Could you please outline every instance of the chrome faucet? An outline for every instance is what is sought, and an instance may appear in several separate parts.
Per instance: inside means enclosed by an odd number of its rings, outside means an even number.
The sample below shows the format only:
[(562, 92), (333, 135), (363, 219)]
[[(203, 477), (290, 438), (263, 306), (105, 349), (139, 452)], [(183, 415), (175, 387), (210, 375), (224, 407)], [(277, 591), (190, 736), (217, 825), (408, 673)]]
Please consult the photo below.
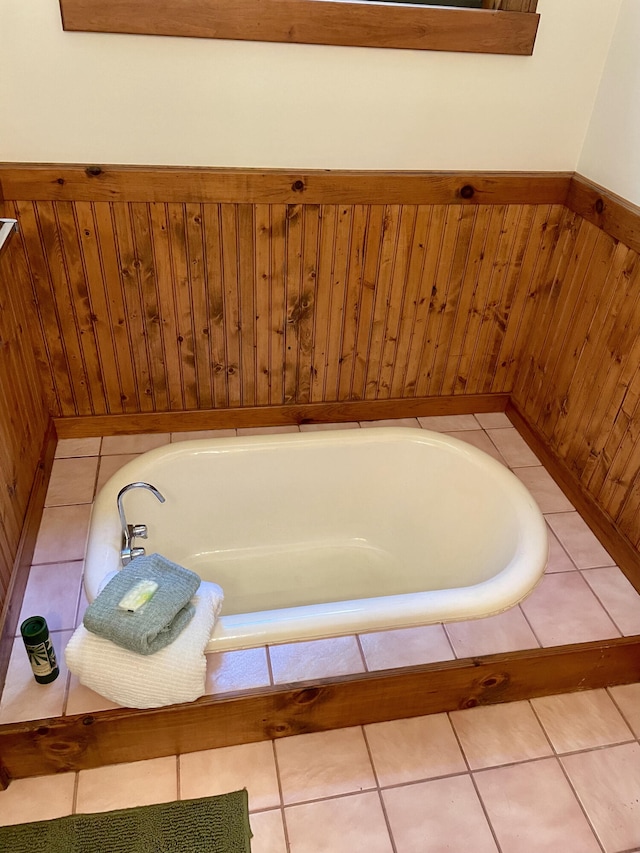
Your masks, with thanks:
[(122, 537), (121, 560), (122, 566), (126, 566), (134, 558), (145, 555), (145, 549), (141, 547), (133, 547), (135, 538), (138, 537), (145, 539), (147, 538), (147, 526), (143, 524), (137, 525), (128, 524), (125, 517), (122, 500), (125, 493), (130, 490), (136, 488), (143, 488), (152, 492), (160, 503), (165, 503), (165, 498), (153, 485), (143, 482), (134, 482), (123, 487), (119, 492), (117, 498), (117, 504), (122, 530)]

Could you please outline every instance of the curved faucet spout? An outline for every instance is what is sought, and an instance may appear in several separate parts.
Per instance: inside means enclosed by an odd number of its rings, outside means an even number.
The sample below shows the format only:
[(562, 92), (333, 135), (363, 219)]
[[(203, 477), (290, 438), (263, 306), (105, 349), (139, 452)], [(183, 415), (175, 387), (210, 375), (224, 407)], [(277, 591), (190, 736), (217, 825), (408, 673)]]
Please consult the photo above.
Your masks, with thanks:
[(123, 566), (128, 564), (134, 557), (141, 556), (145, 554), (144, 548), (133, 548), (132, 546), (135, 536), (147, 539), (147, 529), (146, 525), (132, 525), (127, 523), (123, 506), (123, 497), (125, 493), (135, 488), (143, 488), (153, 493), (160, 503), (165, 503), (165, 498), (156, 487), (146, 482), (134, 482), (123, 487), (119, 492), (117, 498), (117, 506), (122, 529), (122, 539), (121, 560)]

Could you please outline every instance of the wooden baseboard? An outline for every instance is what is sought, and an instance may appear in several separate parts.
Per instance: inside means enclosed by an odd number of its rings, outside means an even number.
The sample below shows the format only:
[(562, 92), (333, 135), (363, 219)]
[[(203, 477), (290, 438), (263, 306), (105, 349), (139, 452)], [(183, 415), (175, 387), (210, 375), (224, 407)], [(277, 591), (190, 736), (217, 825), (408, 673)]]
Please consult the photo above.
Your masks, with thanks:
[[(21, 608), (45, 501), (57, 440), (54, 424), (50, 421), (48, 430), (45, 436), (36, 473), (32, 487), (21, 536), (4, 607), (0, 616), (0, 695), (3, 687)], [(2, 774), (0, 765), (0, 790), (2, 787), (1, 778)]]
[(367, 401), (352, 401), (190, 411), (183, 411), (59, 418), (55, 419), (55, 425), (59, 438), (72, 438), (140, 433), (152, 433), (269, 426), (297, 424), (363, 421), (392, 418), (464, 414), (505, 411), (509, 398), (509, 394), (480, 394)]
[(640, 636), (546, 649), (539, 649), (296, 684), (279, 686), (227, 697), (205, 697), (192, 703), (147, 711), (121, 709), (0, 726), (0, 751), (7, 775), (12, 779), (69, 771), (264, 740), (317, 731), (321, 731), (573, 691), (640, 681)]
[(582, 516), (604, 547), (610, 554), (635, 588), (640, 594), (640, 554), (631, 542), (626, 539), (615, 523), (599, 506), (596, 501), (585, 489), (566, 463), (554, 453), (539, 430), (528, 422), (514, 401), (509, 402), (506, 412), (508, 417), (544, 465), (547, 470)]

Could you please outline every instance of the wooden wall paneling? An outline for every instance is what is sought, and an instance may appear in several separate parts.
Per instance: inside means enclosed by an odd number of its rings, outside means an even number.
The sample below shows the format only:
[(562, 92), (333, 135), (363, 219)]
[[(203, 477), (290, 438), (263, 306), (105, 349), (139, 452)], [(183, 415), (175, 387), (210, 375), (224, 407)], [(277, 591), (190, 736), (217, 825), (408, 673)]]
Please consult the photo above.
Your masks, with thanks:
[(345, 285), (342, 335), (340, 342), (337, 399), (342, 400), (353, 399), (353, 378), (358, 326), (358, 319), (362, 289), (364, 254), (367, 239), (369, 207), (357, 205), (353, 209), (353, 216)]
[[(493, 207), (479, 206), (476, 210), (476, 214), (464, 268), (461, 277), (459, 295), (451, 307), (450, 314), (452, 319), (450, 329), (441, 340), (441, 347), (446, 349), (446, 356), (440, 393), (460, 393), (466, 389), (469, 358), (470, 354), (468, 350), (478, 333), (481, 317), (481, 309), (490, 280), (498, 244), (502, 221), (506, 212), (503, 206)], [(448, 313), (447, 309), (442, 320), (446, 320)]]
[(441, 318), (445, 305), (443, 298), (450, 271), (461, 211), (462, 207), (439, 206), (437, 210), (441, 215), (441, 222), (436, 214), (435, 224), (442, 227), (428, 238), (430, 250), (425, 265), (425, 276), (431, 284), (428, 310), (424, 319), (424, 327), (422, 339), (420, 362), (415, 390), (415, 397), (430, 396), (431, 381), (434, 359), (437, 348)]
[(530, 224), (530, 216), (532, 211), (530, 206), (508, 206), (505, 211), (498, 251), (492, 272), (490, 285), (481, 316), (479, 333), (472, 351), (467, 344), (466, 364), (459, 374), (466, 379), (465, 389), (474, 391), (493, 387), (497, 356), (502, 338), (507, 327), (512, 295), (511, 280), (515, 279), (519, 273)]
[[(432, 208), (425, 206), (417, 206), (415, 214), (415, 224), (408, 257), (406, 278), (400, 324), (393, 362), (389, 396), (395, 398), (412, 393), (415, 387), (415, 379), (411, 386), (408, 379), (409, 357), (416, 327), (416, 319), (419, 307), (425, 262), (427, 237), (429, 230)], [(426, 296), (421, 297), (426, 301)]]
[(270, 296), (273, 285), (271, 265), (271, 211), (269, 205), (255, 205), (255, 274), (256, 290), (255, 301), (256, 323), (256, 397), (259, 403), (266, 405), (271, 404), (271, 388), (270, 327), (271, 319)]
[[(0, 608), (3, 612), (3, 624), (7, 619), (8, 609), (16, 606), (8, 599), (16, 580), (16, 571), (23, 553), (30, 560), (29, 548), (23, 536), (25, 521), (31, 511), (31, 518), (41, 510), (45, 495), (38, 495), (39, 507), (32, 502), (33, 488), (41, 462), (41, 454), (49, 422), (49, 416), (33, 345), (33, 319), (30, 309), (30, 291), (29, 270), (24, 252), (22, 234), (13, 234), (5, 246), (0, 259), (0, 482), (2, 486), (0, 493)], [(3, 679), (7, 657), (4, 645), (0, 653), (0, 685)], [(31, 549), (35, 540), (30, 541), (34, 531), (28, 529)], [(9, 213), (8, 206), (3, 206), (2, 213)]]
[(383, 210), (382, 228), (380, 234), (380, 245), (378, 253), (379, 262), (375, 274), (373, 292), (373, 305), (367, 355), (366, 360), (367, 364), (365, 378), (364, 399), (378, 399), (386, 323), (387, 313), (389, 308), (396, 250), (399, 237), (401, 207), (393, 205), (384, 205)]
[(70, 296), (71, 315), (75, 323), (78, 337), (80, 355), (85, 377), (84, 384), (91, 412), (99, 414), (107, 413), (108, 409), (106, 402), (102, 369), (97, 348), (95, 331), (92, 320), (93, 314), (85, 267), (86, 257), (83, 253), (77, 224), (75, 204), (70, 202), (62, 202), (56, 205), (55, 215), (57, 219), (62, 260)]
[(286, 315), (287, 233), (287, 205), (273, 205), (272, 210), (272, 244), (271, 248), (272, 282), (270, 329), (270, 343), (271, 369), (270, 378), (271, 402), (275, 405), (284, 403), (285, 397), (285, 335)]
[(593, 493), (597, 494), (605, 481), (622, 436), (629, 425), (623, 409), (624, 400), (640, 358), (640, 343), (637, 327), (637, 319), (640, 308), (640, 264), (636, 269), (633, 278), (635, 293), (628, 301), (618, 323), (611, 336), (617, 338), (613, 351), (614, 355), (602, 387), (600, 397), (594, 401), (595, 410), (583, 438), (590, 448), (580, 475)]
[(386, 218), (386, 208), (382, 205), (372, 205), (368, 207), (365, 240), (363, 248), (360, 274), (361, 284), (357, 307), (353, 309), (356, 314), (356, 328), (352, 361), (350, 391), (351, 399), (358, 400), (365, 399), (367, 395), (368, 354), (370, 349), (376, 300), (376, 292)]
[(453, 218), (458, 214), (456, 225), (451, 230), (449, 241), (451, 248), (450, 264), (440, 264), (436, 281), (437, 289), (441, 295), (440, 314), (428, 392), (435, 395), (455, 393), (456, 389), (445, 385), (446, 373), (450, 358), (454, 325), (460, 298), (466, 301), (468, 294), (463, 291), (463, 282), (468, 265), (472, 239), (478, 216), (482, 215), (479, 208), (452, 207), (451, 212)]
[(256, 384), (255, 314), (255, 295), (254, 291), (255, 269), (255, 255), (253, 206), (248, 204), (237, 205), (238, 250), (238, 309), (240, 320), (241, 350), (240, 371), (241, 396), (243, 405), (253, 405), (257, 403), (255, 390)]
[(634, 452), (640, 430), (640, 372), (638, 368), (640, 361), (640, 339), (633, 348), (636, 359), (636, 369), (625, 386), (625, 391), (614, 421), (613, 426), (604, 449), (604, 455), (610, 460), (604, 477), (600, 476), (602, 468), (597, 469), (589, 481), (589, 486), (601, 504), (613, 518), (617, 518), (621, 507), (624, 503), (631, 485), (639, 469), (640, 461)]
[(33, 366), (38, 374), (32, 377), (33, 387), (41, 388), (49, 411), (56, 416), (61, 412), (58, 391), (50, 362), (59, 358), (61, 340), (54, 341), (51, 349), (44, 337), (37, 294), (39, 266), (33, 271), (27, 249), (22, 211), (26, 209), (28, 221), (33, 222), (34, 215), (33, 204), (21, 205), (15, 202), (7, 202), (4, 206), (5, 215), (12, 218), (20, 219), (20, 227), (12, 239), (13, 244), (9, 264), (14, 280), (21, 283), (22, 303), (27, 311), (29, 331), (33, 356)]
[[(238, 288), (238, 264), (237, 247), (238, 243), (236, 206), (223, 204), (221, 208), (221, 239), (223, 266), (222, 270), (224, 294), (224, 318), (226, 363), (225, 368), (228, 390), (228, 406), (238, 406), (242, 404), (241, 376), (241, 342), (240, 338), (241, 320), (239, 311)], [(186, 408), (196, 408), (189, 404)]]
[(603, 456), (604, 443), (619, 410), (628, 379), (635, 368), (635, 362), (631, 357), (634, 340), (637, 336), (637, 318), (640, 307), (640, 266), (636, 252), (624, 270), (622, 292), (624, 296), (605, 343), (605, 359), (601, 358), (600, 368), (597, 373), (597, 387), (592, 399), (592, 410), (584, 432), (584, 443), (573, 455), (573, 464), (585, 481), (589, 480), (597, 466), (606, 466), (607, 461)]
[(524, 406), (527, 413), (536, 411), (536, 399), (545, 391), (544, 371), (537, 356), (545, 353), (557, 329), (554, 318), (566, 270), (569, 266), (574, 248), (576, 232), (579, 227), (579, 219), (569, 214), (563, 217), (558, 238), (544, 274), (544, 279), (537, 289), (535, 310), (531, 313), (529, 328), (525, 333), (520, 346), (523, 355), (514, 387), (515, 398)]
[[(133, 341), (128, 319), (128, 313), (122, 285), (123, 274), (117, 237), (114, 206), (103, 202), (93, 203), (93, 211), (99, 255), (102, 269), (102, 285), (95, 270), (89, 278), (89, 284), (92, 294), (92, 300), (97, 305), (104, 304), (105, 316), (97, 315), (96, 328), (106, 324), (113, 341), (114, 361), (110, 362), (107, 357), (103, 357), (103, 371), (110, 374), (110, 378), (105, 380), (105, 388), (110, 390), (112, 381), (117, 379), (118, 389), (109, 401), (109, 409), (115, 413), (122, 413), (139, 411), (138, 393), (138, 384), (134, 370), (134, 360), (132, 356)], [(104, 298), (100, 294), (100, 288), (104, 288)], [(109, 347), (105, 345), (105, 352), (109, 354)]]
[[(175, 363), (172, 369), (175, 377), (178, 363), (182, 388), (181, 393), (184, 409), (198, 409), (198, 381), (196, 361), (196, 338), (195, 323), (204, 319), (195, 317), (193, 310), (193, 302), (188, 258), (185, 216), (185, 206), (177, 203), (166, 204), (168, 231), (168, 245), (171, 261), (172, 285), (175, 313), (175, 326), (172, 330), (175, 337), (166, 340), (167, 350), (167, 360)], [(169, 304), (168, 293), (163, 299), (164, 304)]]
[(398, 344), (404, 326), (408, 324), (411, 313), (410, 303), (407, 299), (407, 291), (410, 286), (409, 280), (412, 247), (415, 239), (417, 212), (417, 207), (405, 204), (401, 209), (397, 244), (393, 267), (389, 304), (386, 317), (379, 378), (378, 399), (386, 399), (392, 397), (392, 379), (397, 362)]
[(118, 300), (122, 302), (122, 320), (127, 332), (128, 350), (132, 364), (133, 385), (131, 389), (132, 399), (137, 411), (149, 411), (154, 410), (152, 368), (149, 359), (145, 326), (146, 315), (138, 270), (144, 263), (148, 269), (151, 262), (150, 256), (139, 258), (136, 251), (130, 205), (118, 202), (112, 206), (113, 223), (118, 275), (112, 286), (116, 287), (116, 280), (120, 289)]
[(537, 306), (542, 298), (542, 284), (545, 279), (547, 266), (554, 253), (556, 243), (560, 235), (565, 214), (564, 208), (559, 205), (549, 207), (543, 206), (535, 206), (534, 222), (527, 244), (520, 271), (516, 276), (515, 292), (513, 296), (506, 329), (503, 336), (493, 381), (493, 387), (502, 391), (513, 388), (516, 374), (522, 360), (527, 354), (526, 344), (534, 333), (536, 328), (535, 320)]
[(420, 276), (419, 290), (405, 377), (405, 388), (408, 395), (417, 396), (420, 379), (426, 384), (426, 369), (424, 365), (431, 353), (431, 342), (428, 336), (430, 324), (435, 308), (436, 284), (436, 272), (439, 261), (445, 231), (446, 207), (440, 204), (421, 208), (429, 212), (428, 224), (423, 234), (419, 235), (422, 242), (417, 245), (424, 254)]
[[(169, 397), (167, 385), (166, 359), (164, 349), (162, 321), (157, 288), (157, 279), (149, 205), (133, 202), (129, 207), (130, 211), (132, 246), (135, 260), (133, 260), (139, 300), (139, 320), (132, 316), (132, 335), (139, 337), (143, 345), (149, 372), (147, 395), (151, 395), (152, 409), (169, 409)], [(138, 352), (142, 355), (142, 345)]]
[(192, 296), (192, 310), (194, 317), (195, 344), (194, 348), (198, 403), (199, 408), (212, 408), (214, 401), (212, 378), (213, 374), (212, 367), (210, 318), (209, 308), (210, 302), (207, 277), (208, 267), (205, 252), (205, 239), (203, 231), (204, 216), (202, 205), (186, 203), (185, 208), (185, 223), (187, 246), (187, 260)]
[(117, 366), (117, 354), (113, 334), (114, 323), (109, 310), (108, 294), (108, 285), (105, 281), (104, 269), (102, 260), (93, 204), (89, 202), (79, 202), (74, 205), (78, 236), (80, 241), (79, 253), (82, 259), (82, 274), (86, 281), (89, 318), (95, 339), (97, 362), (97, 369), (104, 392), (104, 413), (122, 412), (120, 397), (120, 378)]
[(314, 329), (314, 317), (317, 294), (317, 273), (320, 230), (322, 226), (321, 209), (319, 205), (307, 205), (304, 209), (304, 226), (301, 265), (299, 302), (296, 312), (290, 316), (291, 324), (296, 326), (298, 342), (297, 387), (297, 402), (308, 403), (311, 398), (311, 378), (313, 365)]
[[(225, 328), (224, 330), (225, 305), (220, 206), (206, 203), (203, 207), (204, 247), (206, 262), (206, 274), (209, 303), (207, 310), (207, 316), (211, 361), (213, 404), (215, 408), (228, 406), (227, 362)], [(178, 332), (176, 326), (171, 334), (177, 340)]]
[(297, 401), (298, 391), (299, 340), (299, 326), (301, 319), (301, 303), (303, 299), (301, 291), (302, 277), (302, 263), (305, 223), (305, 208), (301, 205), (291, 205), (287, 207), (286, 230), (286, 279), (285, 288), (286, 320), (283, 330), (285, 354), (284, 363), (284, 403), (292, 403)]
[[(566, 325), (583, 281), (575, 276), (576, 244), (585, 223), (581, 220), (575, 223), (577, 230), (567, 229), (566, 241), (558, 255), (554, 277), (550, 281), (548, 298), (545, 303), (541, 303), (542, 312), (537, 315), (536, 319), (540, 324), (540, 329), (544, 339), (539, 348), (535, 353), (535, 371), (532, 384), (529, 390), (529, 404), (532, 410), (542, 412), (545, 399), (551, 386), (551, 377), (555, 363), (555, 357), (563, 344), (566, 331)], [(595, 233), (586, 236), (581, 243), (589, 258), (595, 244)]]
[(314, 347), (310, 393), (312, 402), (316, 403), (326, 399), (326, 387), (333, 298), (333, 269), (338, 221), (338, 207), (334, 205), (323, 205), (321, 212), (321, 224), (318, 253), (317, 288), (313, 337)]
[[(613, 254), (614, 244), (608, 236), (583, 222), (575, 244), (573, 269), (568, 270), (563, 282), (559, 305), (552, 319), (553, 333), (545, 354), (547, 358), (545, 376), (546, 383), (538, 405), (541, 411), (540, 424), (543, 430), (548, 423), (557, 423), (568, 403), (568, 390), (595, 308), (595, 304), (600, 297), (588, 283), (592, 277), (597, 278), (600, 265), (608, 268)], [(583, 225), (588, 229), (585, 235)]]
[[(32, 324), (34, 345), (38, 361), (41, 366), (41, 378), (43, 386), (46, 390), (50, 410), (54, 415), (77, 414), (73, 390), (69, 374), (66, 347), (57, 317), (57, 307), (51, 290), (49, 269), (39, 229), (36, 205), (30, 202), (15, 202), (15, 214), (20, 223), (19, 238), (24, 248), (34, 304), (34, 317), (38, 322)], [(56, 329), (53, 333), (49, 335), (49, 329)]]
[[(600, 399), (603, 380), (610, 364), (611, 354), (609, 346), (610, 337), (621, 307), (629, 298), (629, 276), (625, 275), (629, 262), (629, 255), (636, 255), (620, 242), (616, 247), (610, 266), (606, 272), (589, 331), (584, 339), (579, 361), (571, 386), (571, 408), (573, 418), (565, 417), (554, 433), (554, 447), (560, 456), (572, 460), (572, 466), (579, 474), (583, 468), (577, 462), (582, 446), (586, 447), (585, 459), (589, 451), (585, 439), (592, 414)], [(582, 424), (583, 430), (577, 430), (575, 424)], [(603, 359), (603, 347), (607, 357)]]
[[(51, 317), (42, 315), (50, 339), (61, 333), (66, 351), (69, 374), (76, 411), (88, 413), (93, 411), (91, 391), (88, 386), (87, 367), (85, 362), (80, 330), (73, 297), (73, 290), (70, 285), (65, 253), (59, 221), (57, 205), (47, 202), (39, 202), (37, 208), (42, 244), (44, 262), (49, 272), (52, 297), (56, 308), (55, 314)], [(59, 214), (63, 219), (72, 214), (68, 203), (64, 202)]]
[[(178, 296), (174, 283), (173, 260), (168, 216), (166, 205), (159, 203), (150, 203), (148, 212), (153, 268), (155, 272), (155, 280), (157, 304), (157, 320), (153, 315), (150, 322), (158, 324), (157, 334), (160, 338), (165, 387), (162, 391), (168, 410), (180, 410), (185, 408), (183, 388), (182, 362), (178, 355), (178, 339), (179, 335), (176, 304)], [(213, 232), (217, 239), (217, 232), (214, 227)]]
[(339, 363), (343, 331), (349, 261), (353, 215), (353, 207), (339, 204), (336, 209), (335, 216), (334, 244), (331, 260), (331, 269), (329, 279), (330, 296), (328, 326), (324, 362), (324, 399), (338, 399), (340, 368)]

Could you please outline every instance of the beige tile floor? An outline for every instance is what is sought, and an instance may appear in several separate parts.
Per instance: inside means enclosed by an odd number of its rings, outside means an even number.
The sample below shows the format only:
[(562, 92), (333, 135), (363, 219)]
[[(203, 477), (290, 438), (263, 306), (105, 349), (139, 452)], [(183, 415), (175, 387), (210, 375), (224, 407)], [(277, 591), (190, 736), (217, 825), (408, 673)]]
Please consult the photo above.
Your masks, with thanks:
[[(249, 791), (255, 853), (338, 853), (355, 850), (426, 853), (469, 849), (520, 853), (540, 851), (627, 853), (640, 850), (640, 684), (320, 733), (59, 775), (16, 781), (0, 797), (0, 824), (211, 794), (246, 786)], [(534, 495), (547, 519), (552, 550), (544, 581), (520, 607), (487, 619), (209, 655), (207, 692), (215, 694), (320, 677), (640, 633), (640, 598), (503, 414), (480, 414), (333, 425), (344, 429), (396, 424), (440, 430), (480, 447), (513, 469)], [(46, 617), (59, 655), (87, 605), (80, 587), (89, 511), (96, 490), (116, 469), (139, 453), (166, 442), (233, 433), (227, 431), (63, 440), (58, 446), (41, 529), (23, 607), (23, 617), (37, 612)], [(0, 706), (0, 724), (55, 715), (85, 713), (114, 706), (82, 685), (63, 668), (59, 680), (44, 687), (34, 683), (21, 642), (17, 637)]]

